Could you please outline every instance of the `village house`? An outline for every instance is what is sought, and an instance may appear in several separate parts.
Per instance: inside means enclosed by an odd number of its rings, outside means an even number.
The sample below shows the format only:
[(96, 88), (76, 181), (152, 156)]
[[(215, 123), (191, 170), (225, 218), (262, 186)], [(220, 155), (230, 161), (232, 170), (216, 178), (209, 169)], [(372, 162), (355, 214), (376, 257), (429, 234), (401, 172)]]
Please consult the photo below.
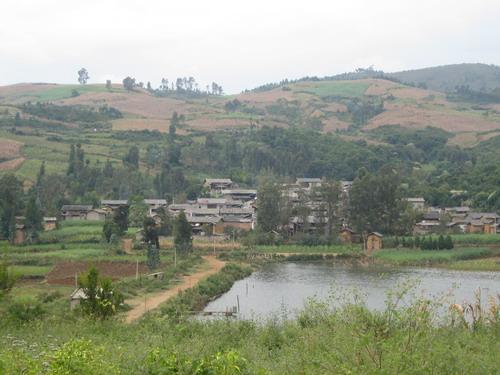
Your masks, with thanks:
[(155, 211), (162, 207), (166, 207), (168, 202), (164, 199), (144, 199), (144, 203), (149, 206), (148, 207), (148, 214), (151, 218), (155, 213)]
[(498, 229), (498, 224), (500, 216), (495, 213), (471, 213), (465, 218), (466, 224), (466, 233), (477, 233), (492, 234), (496, 234)]
[(431, 211), (424, 214), (421, 221), (415, 224), (414, 229), (414, 235), (418, 235), (431, 233), (437, 230), (441, 225), (441, 215), (439, 211)]
[(233, 185), (233, 183), (231, 179), (223, 178), (217, 179), (219, 178), (208, 178), (204, 180), (204, 187), (205, 187), (211, 191), (220, 192), (225, 189), (230, 189)]
[(92, 206), (90, 205), (63, 205), (61, 209), (61, 216), (63, 220), (86, 220), (87, 218), (87, 213), (92, 210)]
[(44, 231), (48, 231), (53, 230), (57, 228), (57, 218), (55, 217), (43, 217), (43, 227)]
[(101, 209), (103, 209), (112, 211), (122, 206), (127, 206), (129, 205), (127, 200), (101, 200), (101, 205), (100, 203)]
[(221, 219), (221, 221), (216, 224), (215, 229), (217, 234), (224, 234), (226, 228), (233, 228), (238, 229), (244, 231), (249, 231), (254, 229), (255, 223), (251, 218), (242, 218), (238, 216), (226, 216)]
[(368, 235), (365, 244), (365, 250), (366, 250), (368, 254), (370, 254), (374, 251), (376, 251), (382, 249), (383, 245), (383, 235), (377, 232), (373, 232), (369, 234)]
[(322, 182), (321, 178), (297, 178), (296, 181), (296, 185), (306, 190), (310, 190), (315, 187), (320, 187), (322, 183)]
[(88, 211), (86, 215), (86, 220), (95, 221), (100, 221), (105, 220), (107, 215), (108, 211), (101, 209), (93, 209), (89, 211)]
[(247, 201), (255, 200), (257, 195), (257, 190), (253, 189), (223, 189), (220, 193), (224, 198), (236, 201), (249, 202)]
[(192, 235), (207, 235), (218, 234), (223, 234), (223, 230), (221, 233), (218, 233), (216, 229), (217, 225), (222, 219), (222, 218), (218, 216), (213, 216), (205, 217), (201, 216), (199, 217), (195, 217), (189, 216), (191, 217), (187, 217), (187, 221), (188, 221), (192, 228)]
[(425, 208), (425, 199), (421, 197), (411, 197), (405, 199), (414, 210), (419, 211), (423, 211)]
[(195, 204), (192, 205), (198, 205), (198, 208), (216, 208), (220, 209), (225, 208), (241, 208), (243, 205), (243, 201), (223, 198), (198, 198)]

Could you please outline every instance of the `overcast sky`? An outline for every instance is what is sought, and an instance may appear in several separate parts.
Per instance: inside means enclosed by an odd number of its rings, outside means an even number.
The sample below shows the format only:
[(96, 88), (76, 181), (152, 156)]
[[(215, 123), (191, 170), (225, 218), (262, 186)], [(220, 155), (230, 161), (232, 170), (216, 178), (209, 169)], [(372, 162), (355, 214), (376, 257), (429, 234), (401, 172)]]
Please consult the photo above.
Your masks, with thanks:
[(0, 0), (0, 85), (22, 82), (43, 82), (76, 83), (78, 68), (88, 68), (92, 83), (104, 83), (107, 78), (119, 83), (127, 74), (158, 87), (161, 77), (194, 76), (202, 85), (214, 81), (220, 83), (229, 94), (285, 78), (297, 78), (307, 75), (330, 75), (372, 65), (385, 71), (393, 71), (462, 62), (481, 62), (500, 65), (500, 0), (306, 0), (302, 1), (250, 0), (78, 0)]

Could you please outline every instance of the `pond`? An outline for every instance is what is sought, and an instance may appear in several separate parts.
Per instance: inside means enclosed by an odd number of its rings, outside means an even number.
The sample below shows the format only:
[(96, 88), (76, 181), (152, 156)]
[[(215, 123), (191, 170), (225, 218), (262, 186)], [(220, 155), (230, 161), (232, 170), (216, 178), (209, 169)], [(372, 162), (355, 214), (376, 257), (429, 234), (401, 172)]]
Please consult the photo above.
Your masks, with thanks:
[(416, 294), (436, 299), (440, 296), (447, 295), (447, 303), (474, 302), (476, 290), (480, 288), (484, 301), (487, 295), (495, 295), (500, 292), (500, 272), (458, 271), (435, 268), (383, 268), (375, 266), (362, 266), (326, 263), (283, 262), (268, 264), (248, 277), (235, 283), (229, 291), (206, 306), (205, 311), (220, 312), (235, 308), (239, 305), (239, 317), (245, 319), (269, 318), (275, 316), (293, 317), (303, 308), (306, 301), (311, 297), (334, 304), (340, 304), (339, 295), (352, 295), (353, 291), (361, 292), (369, 309), (384, 309), (387, 291), (393, 290), (399, 284), (410, 281), (417, 284), (414, 290)]

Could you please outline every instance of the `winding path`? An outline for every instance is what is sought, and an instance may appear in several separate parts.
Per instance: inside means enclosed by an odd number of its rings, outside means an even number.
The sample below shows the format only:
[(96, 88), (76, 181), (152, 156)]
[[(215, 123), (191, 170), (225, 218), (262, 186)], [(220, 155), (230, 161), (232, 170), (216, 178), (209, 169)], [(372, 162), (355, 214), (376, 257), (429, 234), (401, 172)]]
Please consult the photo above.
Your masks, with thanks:
[(226, 263), (212, 256), (204, 256), (203, 259), (207, 262), (203, 264), (205, 265), (208, 263), (209, 268), (189, 275), (183, 276), (180, 283), (174, 287), (165, 291), (147, 296), (146, 298), (140, 297), (127, 301), (133, 308), (127, 312), (125, 320), (126, 323), (130, 323), (142, 317), (147, 312), (156, 308), (169, 299), (175, 296), (180, 292), (195, 286), (199, 281), (208, 277), (220, 271)]

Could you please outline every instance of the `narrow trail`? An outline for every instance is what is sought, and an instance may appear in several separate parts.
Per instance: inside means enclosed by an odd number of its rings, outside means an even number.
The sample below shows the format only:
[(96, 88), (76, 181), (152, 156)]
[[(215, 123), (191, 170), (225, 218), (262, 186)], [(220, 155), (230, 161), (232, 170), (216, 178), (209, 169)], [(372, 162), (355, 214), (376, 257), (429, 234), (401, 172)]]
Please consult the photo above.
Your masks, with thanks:
[(224, 267), (225, 262), (219, 260), (212, 256), (203, 256), (203, 259), (208, 263), (204, 263), (204, 265), (208, 264), (209, 268), (189, 275), (183, 276), (181, 282), (171, 289), (158, 293), (147, 296), (147, 298), (139, 297), (126, 302), (133, 307), (126, 315), (125, 322), (130, 323), (142, 317), (145, 313), (158, 307), (158, 306), (171, 298), (176, 296), (179, 292), (190, 288), (196, 285), (200, 281), (220, 271)]

